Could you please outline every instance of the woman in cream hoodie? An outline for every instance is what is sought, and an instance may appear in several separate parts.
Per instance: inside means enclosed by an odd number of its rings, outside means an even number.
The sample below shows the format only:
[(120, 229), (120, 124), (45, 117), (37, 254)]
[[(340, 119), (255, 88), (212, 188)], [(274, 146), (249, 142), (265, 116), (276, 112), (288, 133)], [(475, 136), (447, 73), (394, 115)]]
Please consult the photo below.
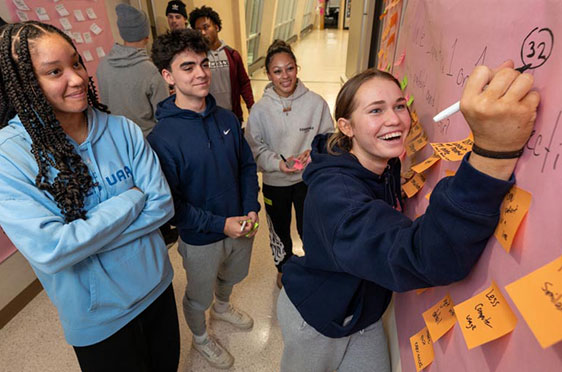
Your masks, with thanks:
[(263, 175), (263, 192), (270, 234), (270, 244), (275, 264), (278, 270), (277, 285), (281, 288), (282, 265), (293, 255), (290, 231), (292, 206), (295, 206), (297, 229), (302, 238), (302, 228), (303, 206), (307, 188), (302, 179), (302, 171), (308, 163), (312, 139), (319, 134), (333, 131), (333, 123), (327, 103), (322, 97), (308, 89), (297, 77), (297, 65), (296, 58), (289, 45), (277, 39), (268, 49), (265, 65), (267, 74), (271, 83), (266, 86), (262, 99), (253, 106), (248, 121), (245, 136), (250, 146), (259, 169)]

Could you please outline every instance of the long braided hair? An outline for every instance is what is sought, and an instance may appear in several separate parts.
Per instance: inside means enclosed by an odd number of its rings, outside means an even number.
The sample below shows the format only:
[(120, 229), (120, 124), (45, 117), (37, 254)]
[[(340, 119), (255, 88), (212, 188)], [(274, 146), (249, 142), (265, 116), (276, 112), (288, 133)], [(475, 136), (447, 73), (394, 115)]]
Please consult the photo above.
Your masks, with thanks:
[[(68, 36), (53, 26), (34, 21), (10, 24), (2, 28), (0, 35), (0, 128), (5, 127), (10, 119), (17, 114), (32, 141), (31, 151), (38, 165), (38, 173), (35, 180), (36, 186), (52, 195), (67, 223), (79, 219), (85, 219), (84, 203), (85, 195), (95, 185), (87, 167), (68, 140), (50, 105), (41, 89), (34, 73), (30, 51), (34, 41), (48, 34), (60, 35), (76, 50), (74, 45)], [(106, 106), (99, 103), (93, 82), (90, 76), (87, 95), (89, 105), (103, 111), (108, 112)], [(56, 169), (59, 173), (51, 182), (48, 176), (50, 168)], [(81, 57), (79, 62), (85, 67)]]

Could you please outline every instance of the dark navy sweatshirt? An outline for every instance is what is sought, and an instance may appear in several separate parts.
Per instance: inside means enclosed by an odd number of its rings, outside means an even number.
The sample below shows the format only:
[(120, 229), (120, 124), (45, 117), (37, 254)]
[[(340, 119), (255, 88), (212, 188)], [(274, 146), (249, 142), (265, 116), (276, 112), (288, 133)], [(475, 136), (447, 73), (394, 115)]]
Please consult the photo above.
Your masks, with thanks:
[[(413, 221), (399, 211), (400, 179), (400, 164), (398, 159), (391, 159), (385, 171), (379, 176), (364, 168), (352, 154), (330, 155), (324, 149), (328, 135), (318, 135), (312, 144), (312, 163), (307, 166), (302, 179), (309, 186), (304, 208), (303, 240), (305, 257), (292, 257), (284, 266), (283, 283), (288, 296), (306, 322), (323, 335), (334, 338), (348, 336), (377, 322), (390, 302), (392, 291), (406, 291), (418, 288), (443, 285), (463, 279), (477, 262), (497, 224), (502, 200), (514, 183), (513, 176), (509, 182), (495, 179), (476, 170), (464, 158), (455, 176), (442, 179), (435, 187), (425, 214)], [(344, 326), (344, 320), (350, 316), (351, 320)]]
[(162, 168), (171, 189), (175, 208), (174, 223), (177, 227), (183, 241), (192, 245), (206, 245), (226, 238), (223, 232), (226, 217), (247, 215), (251, 211), (258, 212), (260, 208), (257, 198), (258, 192), (257, 169), (250, 149), (242, 134), (238, 120), (232, 112), (217, 106), (214, 98), (209, 94), (206, 98), (206, 109), (201, 113), (178, 108), (175, 103), (176, 96), (172, 95), (158, 104), (156, 115), (158, 123), (147, 138), (160, 160)]

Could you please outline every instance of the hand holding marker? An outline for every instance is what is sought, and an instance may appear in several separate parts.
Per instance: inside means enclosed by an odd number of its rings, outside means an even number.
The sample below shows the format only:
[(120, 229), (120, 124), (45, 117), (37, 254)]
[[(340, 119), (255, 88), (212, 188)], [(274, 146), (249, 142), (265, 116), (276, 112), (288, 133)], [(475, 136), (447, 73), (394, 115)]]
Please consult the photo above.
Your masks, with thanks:
[(305, 167), (304, 166), (300, 160), (296, 159), (292, 159), (290, 163), (289, 162), (282, 154), (279, 154), (281, 158), (287, 167), (288, 168), (290, 169), (301, 170)]
[[(460, 101), (457, 101), (457, 102), (450, 106), (445, 109), (432, 118), (434, 122), (438, 122), (447, 118), (457, 112), (460, 111)], [(522, 73), (531, 67), (531, 63), (526, 65), (515, 69), (521, 73)]]

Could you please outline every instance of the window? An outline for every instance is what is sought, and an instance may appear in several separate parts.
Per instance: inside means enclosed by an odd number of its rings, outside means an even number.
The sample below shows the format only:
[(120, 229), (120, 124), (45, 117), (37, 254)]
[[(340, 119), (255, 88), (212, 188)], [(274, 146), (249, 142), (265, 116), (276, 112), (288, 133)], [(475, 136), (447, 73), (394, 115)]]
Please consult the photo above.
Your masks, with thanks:
[(297, 0), (278, 0), (277, 13), (274, 31), (274, 39), (280, 39), (285, 41), (289, 39), (295, 35), (294, 28)]
[(251, 65), (258, 57), (259, 45), (261, 32), (261, 26), (263, 6), (263, 0), (245, 0), (246, 20), (247, 49), (248, 55), (248, 65)]

